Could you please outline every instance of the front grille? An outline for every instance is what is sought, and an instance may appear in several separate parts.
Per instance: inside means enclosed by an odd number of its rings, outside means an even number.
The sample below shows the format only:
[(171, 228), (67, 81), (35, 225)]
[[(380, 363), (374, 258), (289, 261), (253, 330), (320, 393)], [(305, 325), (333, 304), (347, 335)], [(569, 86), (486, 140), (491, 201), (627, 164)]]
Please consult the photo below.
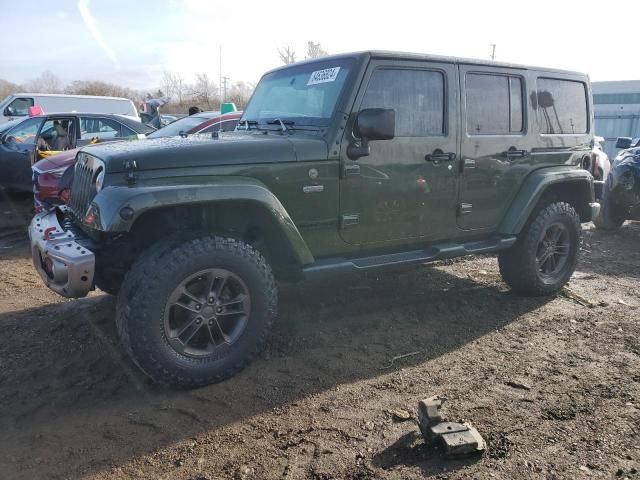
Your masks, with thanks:
[(89, 206), (96, 194), (95, 183), (96, 178), (101, 169), (105, 169), (102, 161), (84, 152), (80, 152), (77, 157), (71, 189), (69, 205), (75, 216), (82, 219), (86, 213)]

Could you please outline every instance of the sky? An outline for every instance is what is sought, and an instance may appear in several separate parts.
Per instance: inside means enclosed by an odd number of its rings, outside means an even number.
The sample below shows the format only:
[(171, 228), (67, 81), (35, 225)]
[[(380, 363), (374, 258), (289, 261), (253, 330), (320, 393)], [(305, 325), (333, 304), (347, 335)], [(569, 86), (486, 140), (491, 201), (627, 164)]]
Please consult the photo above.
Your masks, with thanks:
[(289, 44), (296, 50), (298, 59), (304, 59), (307, 41), (320, 42), (325, 51), (336, 53), (371, 49), (394, 50), (487, 59), (496, 43), (495, 60), (581, 71), (590, 74), (592, 80), (640, 80), (640, 62), (635, 61), (633, 27), (617, 27), (627, 11), (632, 19), (636, 10), (632, 0), (610, 0), (596, 3), (574, 0), (541, 0), (528, 2), (487, 0), (449, 0), (433, 2), (428, 0), (361, 1), (329, 0), (315, 1), (117, 0), (0, 0), (1, 11), (0, 24), (3, 36), (0, 58), (0, 78), (23, 84), (48, 69), (67, 83), (73, 80), (102, 80), (137, 89), (150, 90), (160, 86), (163, 70), (179, 73), (189, 83), (197, 72), (205, 72), (217, 82), (220, 74), (220, 47), (222, 51), (222, 73), (234, 81), (257, 82), (262, 73), (281, 64), (277, 49)]

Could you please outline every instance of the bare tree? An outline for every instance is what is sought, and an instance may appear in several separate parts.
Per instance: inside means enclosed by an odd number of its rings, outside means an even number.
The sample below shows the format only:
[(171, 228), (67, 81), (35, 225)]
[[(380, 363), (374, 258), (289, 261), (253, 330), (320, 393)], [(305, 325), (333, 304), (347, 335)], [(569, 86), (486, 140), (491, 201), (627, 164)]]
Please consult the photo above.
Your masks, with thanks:
[(23, 87), (17, 84), (8, 81), (0, 78), (0, 99), (5, 97), (8, 95), (19, 92), (21, 90), (23, 90)]
[(324, 50), (322, 48), (320, 43), (315, 43), (312, 41), (307, 41), (307, 54), (306, 58), (310, 59), (323, 57), (329, 54)]
[(285, 64), (290, 64), (295, 62), (296, 61), (295, 56), (296, 56), (295, 52), (291, 46), (287, 44), (287, 46), (278, 49), (278, 53), (282, 62)]
[(211, 110), (214, 103), (220, 104), (218, 100), (216, 103), (218, 91), (217, 85), (209, 78), (206, 72), (197, 73), (195, 82), (192, 88), (192, 100), (202, 105), (206, 105), (208, 110)]
[(174, 76), (171, 72), (164, 70), (166, 71), (163, 71), (162, 83), (162, 87), (161, 88), (167, 96), (171, 97), (173, 93)]
[(50, 71), (46, 70), (38, 77), (28, 82), (27, 87), (28, 90), (39, 93), (58, 93), (62, 91), (62, 83), (59, 77), (58, 77)]
[(237, 108), (243, 110), (248, 102), (256, 86), (253, 84), (241, 81), (238, 81), (230, 87), (229, 91), (227, 95), (226, 101), (235, 103)]

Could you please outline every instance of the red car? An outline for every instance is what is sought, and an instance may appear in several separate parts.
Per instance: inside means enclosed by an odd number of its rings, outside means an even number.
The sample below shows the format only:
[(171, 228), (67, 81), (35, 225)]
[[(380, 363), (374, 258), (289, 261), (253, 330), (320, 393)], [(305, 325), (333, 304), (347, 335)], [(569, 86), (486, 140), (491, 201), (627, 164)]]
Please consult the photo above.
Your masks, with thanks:
[[(54, 205), (65, 204), (69, 198), (69, 190), (60, 187), (60, 181), (65, 171), (75, 163), (75, 158), (79, 148), (75, 148), (43, 159), (32, 166), (33, 174), (35, 210), (39, 212)], [(155, 138), (180, 135), (207, 134), (216, 131), (231, 131), (235, 129), (242, 115), (241, 111), (222, 114), (215, 112), (203, 112), (179, 119), (147, 135), (146, 138)]]

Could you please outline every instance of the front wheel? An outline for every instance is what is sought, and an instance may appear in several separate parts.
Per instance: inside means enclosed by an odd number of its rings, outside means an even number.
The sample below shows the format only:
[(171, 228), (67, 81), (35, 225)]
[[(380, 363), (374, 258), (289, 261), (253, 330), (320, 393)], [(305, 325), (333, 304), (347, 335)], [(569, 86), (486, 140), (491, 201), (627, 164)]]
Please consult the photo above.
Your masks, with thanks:
[(562, 201), (543, 207), (522, 231), (513, 247), (500, 253), (498, 258), (500, 271), (504, 280), (514, 291), (528, 295), (539, 296), (557, 293), (568, 281), (575, 269), (577, 258), (581, 243), (582, 233), (579, 216), (572, 206)]
[(118, 297), (116, 316), (121, 341), (134, 362), (153, 380), (176, 388), (195, 387), (221, 381), (235, 374), (249, 363), (261, 349), (270, 330), (277, 306), (277, 289), (271, 270), (262, 256), (249, 245), (235, 239), (216, 237), (207, 237), (183, 243), (155, 254), (144, 256), (135, 264), (127, 275)]

